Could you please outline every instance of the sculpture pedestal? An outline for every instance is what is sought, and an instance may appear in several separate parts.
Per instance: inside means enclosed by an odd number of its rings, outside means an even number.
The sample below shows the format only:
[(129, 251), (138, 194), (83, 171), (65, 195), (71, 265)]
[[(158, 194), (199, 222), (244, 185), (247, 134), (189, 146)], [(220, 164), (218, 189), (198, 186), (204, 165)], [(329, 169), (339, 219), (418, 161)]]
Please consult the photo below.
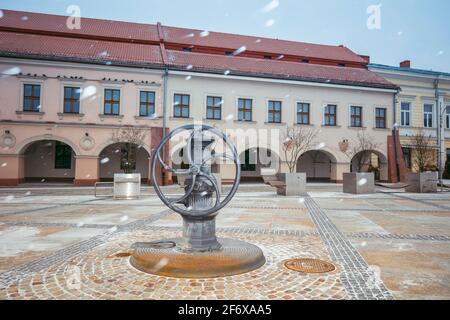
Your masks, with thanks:
[(138, 243), (134, 244), (130, 262), (132, 266), (141, 271), (161, 276), (181, 278), (209, 278), (229, 276), (249, 272), (258, 268), (265, 264), (265, 258), (261, 249), (254, 245), (241, 241), (229, 239), (218, 239), (221, 245), (221, 249), (207, 252), (198, 252), (192, 253), (183, 251), (179, 245), (183, 243), (184, 239), (176, 238), (150, 243)]

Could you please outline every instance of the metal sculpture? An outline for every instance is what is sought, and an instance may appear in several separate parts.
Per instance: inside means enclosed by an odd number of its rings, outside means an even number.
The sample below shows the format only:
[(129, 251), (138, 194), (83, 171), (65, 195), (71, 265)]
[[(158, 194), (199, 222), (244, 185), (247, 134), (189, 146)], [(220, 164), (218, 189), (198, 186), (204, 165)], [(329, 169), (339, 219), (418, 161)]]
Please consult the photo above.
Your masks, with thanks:
[[(240, 178), (240, 163), (236, 147), (224, 133), (213, 127), (206, 125), (192, 125), (180, 126), (163, 139), (154, 151), (151, 165), (153, 185), (158, 196), (164, 204), (172, 210), (180, 214), (183, 220), (183, 237), (156, 242), (135, 244), (131, 260), (131, 264), (142, 271), (162, 275), (178, 277), (212, 277), (243, 273), (259, 267), (265, 263), (264, 255), (258, 247), (244, 242), (230, 239), (218, 239), (216, 235), (216, 217), (220, 209), (224, 208), (234, 196), (239, 186)], [(161, 152), (168, 147), (168, 142), (176, 135), (186, 130), (191, 132), (186, 142), (185, 154), (189, 164), (189, 169), (175, 169), (165, 163), (161, 156)], [(211, 162), (217, 159), (227, 159), (233, 162), (235, 169), (235, 175), (234, 182), (226, 196), (222, 200), (221, 189), (215, 177), (211, 172)], [(170, 198), (165, 195), (157, 181), (157, 164), (164, 170), (178, 176), (187, 176), (184, 185), (184, 194), (177, 198)], [(230, 150), (231, 154), (214, 152), (211, 147), (215, 140), (211, 134), (224, 142), (226, 148)], [(167, 262), (164, 266), (159, 265), (162, 259)]]

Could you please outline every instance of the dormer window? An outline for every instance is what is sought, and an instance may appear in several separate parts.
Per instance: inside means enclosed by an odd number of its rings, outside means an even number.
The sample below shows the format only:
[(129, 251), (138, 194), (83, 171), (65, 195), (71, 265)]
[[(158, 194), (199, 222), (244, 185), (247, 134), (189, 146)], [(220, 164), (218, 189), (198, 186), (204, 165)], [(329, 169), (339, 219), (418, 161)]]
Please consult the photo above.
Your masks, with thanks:
[(184, 47), (183, 50), (185, 52), (192, 52), (192, 48), (190, 47)]

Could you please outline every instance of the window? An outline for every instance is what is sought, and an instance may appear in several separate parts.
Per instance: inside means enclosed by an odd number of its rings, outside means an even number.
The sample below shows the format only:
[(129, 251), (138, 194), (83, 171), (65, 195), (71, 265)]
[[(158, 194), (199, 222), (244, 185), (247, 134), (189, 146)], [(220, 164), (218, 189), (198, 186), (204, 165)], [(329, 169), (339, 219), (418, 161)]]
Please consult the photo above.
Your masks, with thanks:
[(255, 160), (256, 152), (250, 152), (250, 150), (246, 150), (244, 153), (244, 159), (241, 159), (241, 171), (252, 172), (252, 171), (256, 171), (256, 162)]
[(71, 169), (72, 155), (72, 151), (71, 147), (66, 144), (57, 141), (55, 145), (55, 169)]
[(410, 126), (410, 108), (411, 104), (408, 102), (402, 102), (401, 105), (401, 126)]
[(350, 116), (351, 124), (350, 122), (351, 127), (362, 127), (362, 107), (356, 106), (351, 106), (351, 112)]
[(402, 148), (402, 150), (405, 162), (405, 166), (410, 169), (411, 169), (412, 165), (411, 150), (410, 148)]
[(327, 126), (336, 126), (337, 124), (337, 107), (338, 106), (329, 104), (325, 106), (324, 121), (324, 125)]
[(448, 106), (446, 106), (446, 128), (449, 129), (450, 129), (450, 105)]
[(271, 123), (281, 123), (282, 113), (281, 109), (282, 105), (281, 101), (268, 101), (268, 122)]
[(143, 117), (147, 117), (151, 116), (155, 114), (155, 92), (147, 91), (140, 91), (140, 99), (139, 116)]
[(303, 63), (307, 63), (311, 62), (307, 59), (302, 59), (301, 63), (302, 62)]
[(190, 47), (184, 47), (183, 50), (185, 52), (192, 52), (192, 48)]
[(80, 93), (81, 91), (79, 87), (64, 87), (64, 113), (68, 113), (77, 114), (80, 112)]
[(120, 113), (120, 90), (116, 89), (105, 89), (104, 106), (104, 114), (107, 115), (119, 115)]
[(219, 97), (208, 96), (207, 99), (207, 119), (220, 120), (221, 118), (221, 111), (222, 99), (223, 98)]
[(297, 124), (308, 125), (310, 124), (310, 104), (308, 103), (297, 103)]
[(386, 127), (386, 109), (384, 108), (376, 108), (375, 115), (376, 119), (376, 128), (385, 129)]
[(25, 84), (24, 87), (23, 107), (23, 111), (36, 112), (40, 112), (41, 105), (40, 103), (41, 89), (41, 85), (27, 84)]
[(225, 51), (225, 55), (228, 56), (232, 56), (233, 54), (233, 52), (231, 51)]
[(174, 97), (174, 117), (177, 118), (189, 118), (190, 110), (190, 97), (189, 95), (179, 94), (175, 94)]
[(272, 56), (268, 55), (264, 55), (264, 59), (270, 59), (268, 60), (272, 59)]
[(252, 121), (252, 99), (245, 99), (239, 98), (238, 101), (238, 120), (241, 121)]
[(431, 128), (433, 124), (433, 105), (431, 104), (424, 104), (423, 110), (424, 114), (423, 113), (424, 119), (424, 127), (429, 128)]

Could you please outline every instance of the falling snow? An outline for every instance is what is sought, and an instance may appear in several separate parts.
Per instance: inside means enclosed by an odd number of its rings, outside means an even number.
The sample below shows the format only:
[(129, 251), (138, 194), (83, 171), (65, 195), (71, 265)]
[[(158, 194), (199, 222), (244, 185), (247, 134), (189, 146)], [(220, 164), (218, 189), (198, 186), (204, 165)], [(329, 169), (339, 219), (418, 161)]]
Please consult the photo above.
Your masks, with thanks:
[(207, 37), (209, 34), (209, 32), (207, 31), (203, 31), (200, 33), (200, 37)]
[(105, 164), (109, 162), (111, 160), (107, 157), (106, 156), (105, 158), (101, 159), (100, 163), (101, 161), (101, 164)]
[(19, 74), (21, 71), (22, 70), (18, 67), (14, 67), (7, 69), (1, 72), (2, 77), (5, 76), (10, 76)]
[(272, 0), (272, 1), (265, 5), (261, 10), (263, 13), (267, 13), (275, 9), (280, 5), (279, 0)]
[(362, 178), (358, 181), (358, 185), (361, 186), (365, 185), (367, 183), (367, 179), (366, 178)]
[(274, 19), (270, 19), (266, 21), (265, 25), (266, 27), (270, 27), (274, 25), (275, 24), (275, 20)]
[(234, 56), (238, 55), (246, 51), (247, 47), (246, 49), (246, 46), (242, 46), (240, 47), (236, 50), (233, 53)]
[(81, 90), (82, 93), (80, 99), (83, 100), (93, 97), (96, 94), (97, 90), (95, 86), (91, 85)]

